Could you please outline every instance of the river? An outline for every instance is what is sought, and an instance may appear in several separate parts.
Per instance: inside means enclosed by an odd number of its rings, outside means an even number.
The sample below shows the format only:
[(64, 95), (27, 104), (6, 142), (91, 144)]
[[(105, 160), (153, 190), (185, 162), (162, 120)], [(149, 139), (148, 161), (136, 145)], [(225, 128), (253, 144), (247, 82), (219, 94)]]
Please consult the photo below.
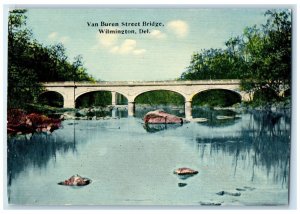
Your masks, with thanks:
[[(290, 129), (291, 119), (289, 114), (281, 113), (247, 112), (236, 112), (229, 110), (215, 110), (193, 109), (193, 116), (208, 118), (206, 122), (192, 122), (181, 125), (154, 125), (144, 126), (142, 119), (143, 115), (150, 109), (141, 108), (136, 110), (136, 117), (128, 117), (125, 110), (114, 110), (113, 114), (114, 118), (99, 120), (64, 120), (61, 128), (51, 133), (43, 133), (8, 137), (8, 154), (7, 158), (8, 178), (8, 199), (10, 204), (25, 205), (241, 205), (288, 205), (290, 144)], [(91, 184), (83, 187), (73, 187), (56, 185), (75, 174), (92, 179)], [(179, 177), (172, 172), (179, 167), (188, 167), (200, 172), (191, 177)], [(172, 113), (183, 116), (182, 109), (166, 109)]]

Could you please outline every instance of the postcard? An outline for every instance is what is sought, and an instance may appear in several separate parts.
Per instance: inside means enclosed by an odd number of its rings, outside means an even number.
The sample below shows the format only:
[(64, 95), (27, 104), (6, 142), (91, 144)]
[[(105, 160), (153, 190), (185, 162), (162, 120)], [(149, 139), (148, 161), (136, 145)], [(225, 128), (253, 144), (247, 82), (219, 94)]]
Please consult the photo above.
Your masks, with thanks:
[(291, 126), (292, 38), (292, 8), (228, 7), (209, 8), (201, 7), (120, 7), (24, 7), (9, 7), (7, 44), (8, 50), (7, 74), (8, 78), (7, 99), (7, 201), (9, 205), (55, 206), (64, 205), (118, 205), (205, 206), (287, 206), (289, 201)]

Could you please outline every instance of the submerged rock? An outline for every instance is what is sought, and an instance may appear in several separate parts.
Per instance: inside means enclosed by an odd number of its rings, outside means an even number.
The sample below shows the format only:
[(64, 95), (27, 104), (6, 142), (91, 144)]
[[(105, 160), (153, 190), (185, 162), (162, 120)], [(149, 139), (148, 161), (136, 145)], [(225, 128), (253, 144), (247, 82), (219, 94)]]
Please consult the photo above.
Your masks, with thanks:
[(221, 206), (223, 202), (204, 202), (200, 201), (199, 204), (202, 206)]
[(79, 175), (74, 175), (69, 178), (69, 179), (62, 182), (57, 183), (60, 185), (73, 186), (83, 186), (87, 185), (91, 183), (91, 180), (87, 178), (82, 177)]
[(181, 175), (194, 175), (198, 173), (198, 171), (188, 168), (184, 167), (183, 168), (179, 168), (174, 171), (174, 174)]
[(221, 120), (232, 119), (236, 118), (234, 116), (230, 116), (218, 115), (220, 116), (216, 116), (216, 119)]
[(240, 188), (236, 188), (237, 191), (246, 191), (246, 189)]
[(215, 194), (223, 196), (224, 195), (236, 196), (240, 196), (242, 194), (238, 192), (239, 193), (233, 193), (225, 191), (221, 191)]
[(183, 187), (187, 185), (187, 183), (178, 183), (178, 187)]
[(244, 186), (244, 189), (252, 191), (256, 189), (257, 188), (252, 187)]
[(149, 123), (154, 124), (167, 124), (178, 123), (182, 124), (187, 121), (183, 118), (170, 114), (167, 113), (162, 110), (154, 110), (156, 111), (151, 111), (149, 112), (145, 115), (143, 121), (144, 119), (145, 124)]

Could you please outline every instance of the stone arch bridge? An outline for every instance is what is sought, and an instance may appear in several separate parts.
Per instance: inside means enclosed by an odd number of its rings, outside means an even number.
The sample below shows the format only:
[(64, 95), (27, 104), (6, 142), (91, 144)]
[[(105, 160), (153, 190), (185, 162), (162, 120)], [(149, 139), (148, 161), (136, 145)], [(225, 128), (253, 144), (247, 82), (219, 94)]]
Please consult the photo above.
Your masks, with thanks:
[(232, 91), (240, 95), (242, 100), (246, 101), (250, 100), (250, 94), (240, 90), (240, 80), (203, 80), (199, 81), (148, 81), (140, 82), (134, 81), (102, 82), (90, 83), (92, 82), (52, 82), (42, 83), (46, 91), (56, 92), (62, 95), (64, 102), (63, 108), (75, 108), (75, 102), (78, 97), (86, 93), (98, 91), (110, 91), (112, 94), (112, 105), (116, 105), (116, 92), (127, 98), (128, 102), (128, 115), (134, 115), (135, 107), (135, 98), (143, 93), (151, 91), (162, 90), (173, 91), (183, 96), (185, 101), (185, 114), (186, 118), (190, 118), (192, 115), (192, 100), (195, 95), (206, 90), (219, 89)]

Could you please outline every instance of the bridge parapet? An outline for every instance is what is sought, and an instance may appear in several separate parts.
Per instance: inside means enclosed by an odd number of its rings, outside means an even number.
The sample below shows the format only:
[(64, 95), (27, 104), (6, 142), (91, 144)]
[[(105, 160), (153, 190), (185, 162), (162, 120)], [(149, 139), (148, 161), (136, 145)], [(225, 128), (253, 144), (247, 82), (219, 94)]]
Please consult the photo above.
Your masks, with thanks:
[(93, 87), (102, 86), (150, 86), (171, 85), (238, 85), (240, 84), (240, 80), (234, 79), (230, 80), (211, 80), (181, 81), (110, 81), (88, 82), (75, 82), (71, 81), (59, 82), (43, 82), (42, 84), (45, 86), (59, 87), (64, 86), (62, 87), (87, 86)]

